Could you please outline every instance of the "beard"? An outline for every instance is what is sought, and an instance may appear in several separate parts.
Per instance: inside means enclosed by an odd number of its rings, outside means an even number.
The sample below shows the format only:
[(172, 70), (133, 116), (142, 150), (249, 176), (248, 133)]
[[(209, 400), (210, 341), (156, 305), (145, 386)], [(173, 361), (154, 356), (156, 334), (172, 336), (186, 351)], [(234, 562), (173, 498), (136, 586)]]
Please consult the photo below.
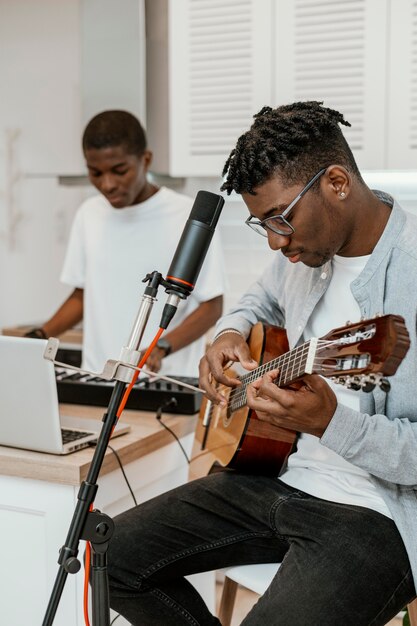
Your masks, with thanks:
[(329, 248), (320, 252), (318, 251), (314, 252), (303, 249), (299, 251), (301, 257), (300, 261), (308, 267), (315, 268), (321, 267), (327, 263), (334, 255), (334, 254)]
[(328, 251), (320, 253), (319, 252), (313, 253), (312, 252), (313, 259), (306, 262), (303, 263), (309, 267), (316, 268), (321, 267), (327, 263), (332, 257), (333, 256), (329, 250)]

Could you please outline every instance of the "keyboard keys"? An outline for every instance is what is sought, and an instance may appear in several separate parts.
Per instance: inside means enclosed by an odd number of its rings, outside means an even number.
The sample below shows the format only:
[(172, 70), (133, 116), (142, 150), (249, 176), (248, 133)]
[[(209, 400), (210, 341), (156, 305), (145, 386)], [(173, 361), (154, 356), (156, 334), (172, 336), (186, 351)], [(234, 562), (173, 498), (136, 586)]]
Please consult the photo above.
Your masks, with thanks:
[(89, 432), (61, 428), (62, 438), (64, 444), (79, 440), (87, 436), (94, 434), (95, 433)]

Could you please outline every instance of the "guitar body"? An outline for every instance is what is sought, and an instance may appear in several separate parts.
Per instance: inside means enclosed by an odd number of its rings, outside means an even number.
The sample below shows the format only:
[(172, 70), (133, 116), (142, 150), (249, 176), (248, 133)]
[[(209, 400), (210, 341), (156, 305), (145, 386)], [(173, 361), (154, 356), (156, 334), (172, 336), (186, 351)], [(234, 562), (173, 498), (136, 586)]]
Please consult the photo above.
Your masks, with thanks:
[[(190, 471), (190, 479), (194, 479), (208, 474), (215, 464), (235, 470), (277, 476), (291, 451), (297, 436), (294, 431), (283, 429), (258, 419), (255, 412), (250, 409), (246, 405), (231, 413), (228, 407), (220, 407), (204, 399), (200, 411), (196, 429)], [(248, 343), (252, 357), (260, 364), (266, 363), (288, 351), (288, 342), (285, 330), (259, 323), (253, 327)], [(223, 388), (222, 393), (227, 397), (232, 392), (232, 388)], [(235, 377), (232, 368), (224, 373)], [(204, 419), (210, 419), (207, 427), (203, 425)]]
[(410, 338), (402, 317), (391, 313), (334, 329), (321, 338), (311, 338), (308, 342), (289, 350), (285, 331), (276, 327), (257, 324), (253, 327), (248, 343), (252, 356), (260, 365), (254, 370), (237, 376), (242, 383), (234, 389), (223, 385), (218, 388), (227, 399), (227, 407), (221, 407), (204, 400), (200, 411), (190, 468), (190, 478), (197, 478), (207, 474), (215, 464), (236, 470), (266, 475), (277, 476), (291, 451), (297, 436), (296, 432), (273, 425), (258, 419), (256, 413), (247, 407), (246, 387), (270, 370), (279, 370), (275, 383), (280, 387), (299, 387), (305, 374), (318, 374), (355, 391), (371, 392), (377, 385), (387, 393), (391, 383), (383, 376), (393, 376), (409, 348)]

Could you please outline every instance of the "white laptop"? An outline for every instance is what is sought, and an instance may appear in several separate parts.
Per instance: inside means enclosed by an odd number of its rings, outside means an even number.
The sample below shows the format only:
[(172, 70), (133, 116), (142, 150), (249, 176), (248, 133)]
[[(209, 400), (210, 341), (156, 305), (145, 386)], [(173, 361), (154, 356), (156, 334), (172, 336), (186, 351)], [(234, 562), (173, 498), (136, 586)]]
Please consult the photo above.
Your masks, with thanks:
[[(47, 341), (43, 340), (0, 335), (0, 445), (8, 446), (55, 454), (67, 454), (88, 446), (97, 439), (103, 423), (99, 420), (60, 416), (54, 365), (43, 357)], [(129, 425), (118, 423), (111, 436), (116, 436), (131, 430)]]

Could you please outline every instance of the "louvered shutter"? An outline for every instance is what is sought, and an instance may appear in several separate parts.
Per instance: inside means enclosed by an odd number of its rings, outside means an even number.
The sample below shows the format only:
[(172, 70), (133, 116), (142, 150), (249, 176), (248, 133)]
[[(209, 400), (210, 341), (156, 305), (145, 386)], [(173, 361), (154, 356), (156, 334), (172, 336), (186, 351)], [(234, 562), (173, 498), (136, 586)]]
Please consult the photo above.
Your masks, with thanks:
[(272, 48), (271, 0), (170, 0), (169, 5), (169, 36), (170, 152), (169, 159), (171, 176), (211, 175), (220, 176), (225, 160), (240, 134), (250, 126), (253, 114), (265, 104), (270, 104), (272, 91), (271, 78)]
[(276, 67), (276, 101), (282, 103), (303, 100), (315, 100), (324, 101), (324, 105), (339, 110), (351, 124), (351, 128), (342, 128), (361, 168), (382, 168), (385, 144), (384, 129), (385, 117), (387, 4), (385, 0), (297, 0), (278, 0), (276, 19), (277, 46)]
[(417, 0), (391, 0), (390, 17), (391, 30), (389, 58), (390, 62), (389, 81), (390, 87), (388, 95), (388, 138), (387, 161), (386, 166), (391, 169), (417, 169)]

